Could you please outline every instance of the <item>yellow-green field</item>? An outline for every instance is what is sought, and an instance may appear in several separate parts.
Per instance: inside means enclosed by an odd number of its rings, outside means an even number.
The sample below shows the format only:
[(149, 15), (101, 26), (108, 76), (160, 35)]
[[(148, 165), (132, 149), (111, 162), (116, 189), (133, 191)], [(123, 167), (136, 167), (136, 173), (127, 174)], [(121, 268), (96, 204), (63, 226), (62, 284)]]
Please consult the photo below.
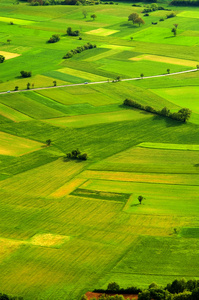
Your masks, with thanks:
[(42, 144), (32, 140), (26, 139), (19, 137), (14, 136), (16, 135), (12, 135), (2, 132), (0, 132), (0, 154), (3, 155), (18, 156), (26, 154), (26, 153), (41, 149), (41, 147), (44, 145)]

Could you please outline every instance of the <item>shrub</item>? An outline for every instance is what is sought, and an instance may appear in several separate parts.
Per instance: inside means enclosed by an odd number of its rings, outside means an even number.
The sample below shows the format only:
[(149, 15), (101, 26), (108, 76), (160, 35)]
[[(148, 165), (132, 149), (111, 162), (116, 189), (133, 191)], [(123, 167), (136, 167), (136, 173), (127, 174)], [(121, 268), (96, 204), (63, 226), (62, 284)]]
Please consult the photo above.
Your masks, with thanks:
[(56, 34), (52, 35), (52, 37), (46, 42), (49, 43), (55, 43), (59, 41), (60, 39), (60, 35), (59, 34)]
[(25, 78), (31, 77), (32, 76), (31, 71), (27, 72), (29, 71), (22, 71), (20, 72), (22, 77)]

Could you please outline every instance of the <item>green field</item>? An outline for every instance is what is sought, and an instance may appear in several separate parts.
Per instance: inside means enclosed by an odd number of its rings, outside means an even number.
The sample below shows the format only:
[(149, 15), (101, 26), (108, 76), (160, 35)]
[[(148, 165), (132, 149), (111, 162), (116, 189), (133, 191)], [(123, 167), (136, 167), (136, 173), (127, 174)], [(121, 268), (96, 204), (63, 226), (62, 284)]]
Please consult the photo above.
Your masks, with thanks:
[[(158, 75), (195, 69), (199, 61), (199, 8), (171, 7), (164, 1), (158, 4), (172, 11), (159, 10), (152, 12), (146, 18), (142, 13), (144, 6), (134, 7), (129, 3), (86, 5), (60, 5), (32, 6), (23, 1), (16, 2), (0, 0), (0, 54), (5, 55), (5, 60), (0, 66), (0, 92), (6, 92), (0, 95), (0, 210), (1, 214), (0, 233), (0, 269), (1, 293), (22, 296), (26, 300), (59, 300), (79, 300), (85, 292), (98, 288), (106, 288), (109, 282), (116, 282), (122, 287), (135, 286), (146, 287), (154, 281), (161, 286), (177, 278), (198, 279), (199, 215), (199, 72), (195, 72), (131, 81), (116, 81), (116, 78), (125, 79), (134, 77)], [(192, 113), (188, 122), (184, 123), (123, 105), (124, 99), (131, 99), (145, 106), (151, 106), (158, 110), (166, 107), (173, 113), (184, 107), (191, 109)], [(77, 148), (89, 157), (86, 161), (66, 159), (66, 154)], [(69, 60), (62, 57), (69, 51), (89, 43), (98, 47), (74, 54)], [(146, 23), (140, 26), (128, 21), (129, 13), (137, 12)], [(68, 26), (80, 31), (80, 36), (66, 36)], [(50, 44), (46, 41), (54, 34), (60, 34), (60, 42)], [(32, 77), (20, 78), (21, 70), (32, 71)], [(167, 19), (166, 15), (171, 12), (177, 13), (176, 17)], [(178, 23), (176, 37), (170, 30)], [(144, 197), (141, 205), (137, 199), (140, 195)], [(97, 15), (95, 21), (91, 17), (92, 13)], [(51, 146), (45, 145), (50, 138)], [(86, 19), (83, 14), (85, 8), (87, 14)], [(9, 93), (17, 88), (19, 92)], [(26, 88), (30, 82), (30, 91)]]

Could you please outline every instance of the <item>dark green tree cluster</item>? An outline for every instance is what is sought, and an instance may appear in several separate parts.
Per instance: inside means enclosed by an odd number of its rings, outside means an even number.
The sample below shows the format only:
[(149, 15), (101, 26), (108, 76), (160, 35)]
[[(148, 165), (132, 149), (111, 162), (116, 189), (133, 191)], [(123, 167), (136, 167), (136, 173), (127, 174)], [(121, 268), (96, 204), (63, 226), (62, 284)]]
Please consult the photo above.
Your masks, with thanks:
[(0, 293), (0, 300), (23, 300), (23, 297), (12, 296), (5, 294)]
[(171, 113), (169, 109), (166, 107), (159, 111), (150, 106), (144, 106), (141, 104), (133, 100), (127, 99), (125, 99), (123, 103), (125, 105), (129, 106), (142, 110), (159, 115), (173, 119), (179, 121), (183, 122), (187, 122), (189, 119), (191, 115), (191, 110), (187, 108), (183, 108), (181, 109), (177, 112)]
[(81, 31), (77, 30), (73, 31), (71, 27), (68, 27), (66, 31), (67, 35), (70, 36), (79, 36), (80, 32)]
[(78, 150), (80, 149), (77, 149), (73, 150), (69, 153), (66, 154), (66, 157), (64, 157), (64, 160), (72, 159), (83, 160), (87, 160), (88, 156), (86, 153), (80, 154), (82, 153)]
[[(103, 294), (97, 300), (122, 300), (125, 298), (122, 296), (126, 294), (131, 295), (138, 295), (138, 300), (199, 300), (199, 280), (190, 280), (186, 281), (185, 279), (177, 279), (170, 283), (165, 287), (160, 287), (155, 283), (150, 284), (148, 288), (143, 290), (136, 287), (130, 287), (126, 289), (121, 289), (116, 282), (109, 283), (107, 290), (97, 289), (92, 292), (101, 293)], [(80, 300), (87, 300), (86, 294)], [(93, 300), (96, 298), (92, 298)]]
[(64, 57), (63, 58), (63, 59), (67, 59), (72, 57), (74, 55), (78, 53), (80, 53), (86, 50), (92, 49), (97, 47), (96, 46), (95, 44), (92, 44), (88, 42), (88, 43), (82, 46), (80, 46), (73, 50), (68, 51)]
[[(57, 5), (82, 5), (97, 5), (101, 3), (99, 0), (26, 0), (24, 1), (29, 2), (29, 5), (34, 6), (40, 6)], [(109, 4), (113, 4), (112, 0)]]
[(59, 41), (60, 39), (60, 35), (59, 34), (56, 34), (52, 35), (52, 37), (46, 42), (49, 43), (55, 43)]
[(169, 4), (176, 6), (199, 6), (199, 0), (174, 0)]
[(0, 55), (0, 63), (3, 63), (5, 59), (6, 58), (2, 55)]
[(21, 77), (26, 78), (31, 77), (32, 74), (31, 71), (21, 71), (20, 74), (21, 72)]
[(141, 24), (145, 24), (144, 20), (137, 14), (139, 13), (134, 12), (136, 13), (131, 13), (128, 17), (128, 21), (132, 21), (134, 25), (135, 24), (139, 24), (140, 27)]

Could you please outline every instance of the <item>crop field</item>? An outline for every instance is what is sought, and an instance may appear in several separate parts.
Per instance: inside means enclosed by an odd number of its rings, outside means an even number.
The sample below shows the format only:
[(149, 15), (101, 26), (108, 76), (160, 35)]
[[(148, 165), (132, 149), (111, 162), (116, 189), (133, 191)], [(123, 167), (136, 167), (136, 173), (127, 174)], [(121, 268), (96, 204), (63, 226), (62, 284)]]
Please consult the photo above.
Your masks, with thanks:
[[(60, 299), (79, 300), (83, 294), (97, 288), (106, 288), (109, 282), (116, 282), (122, 287), (134, 286), (145, 287), (154, 282), (161, 286), (177, 278), (198, 279), (199, 229), (199, 76), (197, 69), (199, 62), (199, 8), (173, 7), (164, 2), (157, 4), (169, 10), (155, 10), (146, 16), (142, 13), (145, 4), (135, 7), (130, 3), (123, 2), (93, 5), (59, 5), (33, 6), (25, 1), (0, 0), (0, 54), (6, 58), (0, 65), (0, 208), (1, 215), (0, 230), (0, 293), (21, 296), (26, 300), (56, 300)], [(166, 107), (173, 113), (182, 108), (188, 108), (192, 111), (190, 119), (186, 123), (123, 105), (124, 99), (130, 99), (159, 111)], [(67, 52), (82, 46), (89, 43), (97, 47), (73, 54), (71, 58), (63, 59)], [(66, 155), (76, 149), (88, 155), (88, 160), (71, 159)], [(136, 12), (144, 20), (145, 24), (134, 24), (127, 17)], [(47, 42), (53, 34), (60, 34), (60, 40), (54, 44)], [(68, 26), (74, 31), (79, 30), (79, 36), (70, 36), (66, 34)], [(32, 72), (31, 77), (21, 78), (21, 70)], [(149, 78), (144, 77), (168, 74), (169, 76)], [(170, 74), (195, 69), (191, 73)], [(167, 18), (168, 13), (174, 13), (177, 17)], [(176, 37), (172, 31), (175, 23), (177, 30)], [(122, 79), (139, 78), (135, 80), (122, 81)], [(144, 197), (140, 205), (139, 195)]]

